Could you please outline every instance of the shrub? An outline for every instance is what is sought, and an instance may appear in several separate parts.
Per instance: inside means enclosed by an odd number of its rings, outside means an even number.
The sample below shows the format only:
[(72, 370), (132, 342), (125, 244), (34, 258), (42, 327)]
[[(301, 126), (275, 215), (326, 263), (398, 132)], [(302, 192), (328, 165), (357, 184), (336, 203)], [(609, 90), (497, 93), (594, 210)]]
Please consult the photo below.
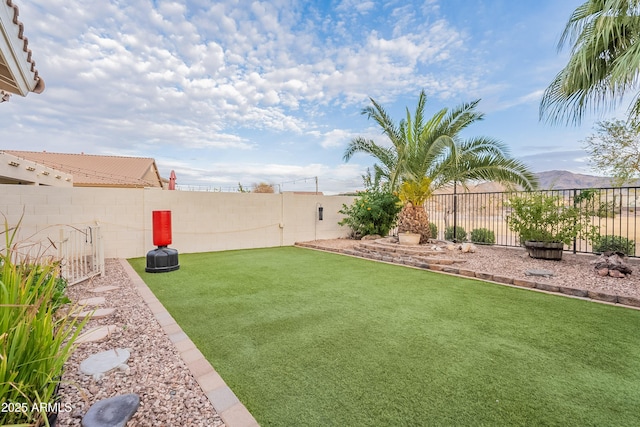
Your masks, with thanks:
[(450, 241), (455, 240), (461, 242), (466, 241), (466, 237), (467, 233), (465, 229), (460, 226), (456, 226), (455, 237), (454, 239), (454, 226), (450, 226), (445, 228), (445, 240), (449, 240)]
[(355, 237), (359, 237), (376, 234), (382, 236), (386, 236), (391, 228), (395, 225), (401, 206), (399, 203), (399, 198), (395, 195), (378, 187), (372, 187), (363, 192), (359, 193), (351, 206), (343, 205), (339, 212), (346, 217), (338, 223), (341, 225), (346, 225), (351, 228)]
[(575, 205), (567, 204), (561, 197), (541, 192), (529, 193), (514, 196), (509, 199), (509, 204), (511, 208), (511, 214), (507, 216), (507, 222), (510, 230), (517, 233), (522, 244), (526, 241), (549, 242), (561, 242), (568, 246), (575, 237), (592, 240), (595, 234), (595, 228), (591, 223), (591, 215), (588, 210), (579, 208), (582, 203), (588, 204), (592, 203), (594, 195), (593, 191), (584, 191), (575, 197)]
[(62, 374), (63, 367), (74, 349), (74, 342), (88, 318), (80, 322), (69, 313), (62, 315), (54, 314), (61, 300), (54, 301), (56, 293), (58, 266), (55, 262), (41, 261), (29, 264), (17, 262), (17, 257), (12, 254), (12, 242), (15, 232), (11, 236), (5, 220), (6, 247), (0, 253), (0, 394), (4, 402), (13, 404), (13, 411), (0, 411), (0, 425), (45, 425), (46, 421), (46, 409), (56, 403), (54, 394)]
[[(50, 272), (45, 274), (43, 265), (39, 264), (33, 265), (25, 265), (25, 273), (30, 274), (30, 269), (34, 269), (34, 283), (38, 283), (40, 280), (40, 276), (44, 274), (44, 281), (53, 280), (54, 282), (54, 287), (50, 302), (53, 312), (57, 311), (62, 306), (71, 302), (71, 301), (66, 295), (67, 282), (64, 278)], [(36, 288), (34, 291), (39, 292)]]
[(615, 218), (615, 213), (616, 207), (614, 202), (610, 201), (608, 202), (603, 202), (599, 203), (598, 209), (594, 212), (594, 216), (601, 218)]
[(476, 243), (489, 244), (495, 244), (495, 236), (494, 232), (488, 229), (484, 228), (478, 228), (471, 231), (470, 237), (472, 242)]
[(429, 225), (430, 230), (430, 234), (431, 238), (436, 239), (437, 239), (438, 233), (438, 228), (436, 224), (432, 222), (430, 222)]
[(635, 242), (624, 237), (615, 235), (606, 235), (604, 236), (600, 236), (594, 240), (593, 247), (593, 252), (600, 253), (610, 251), (623, 253), (627, 255), (635, 255)]

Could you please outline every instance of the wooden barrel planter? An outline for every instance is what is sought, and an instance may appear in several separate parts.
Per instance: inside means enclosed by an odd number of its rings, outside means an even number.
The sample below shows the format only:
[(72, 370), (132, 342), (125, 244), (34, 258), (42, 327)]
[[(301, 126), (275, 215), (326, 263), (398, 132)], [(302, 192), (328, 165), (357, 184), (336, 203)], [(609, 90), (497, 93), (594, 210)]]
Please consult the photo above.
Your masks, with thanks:
[(538, 259), (553, 260), (561, 260), (564, 246), (563, 242), (549, 242), (529, 241), (525, 241), (525, 247), (528, 252), (530, 257)]

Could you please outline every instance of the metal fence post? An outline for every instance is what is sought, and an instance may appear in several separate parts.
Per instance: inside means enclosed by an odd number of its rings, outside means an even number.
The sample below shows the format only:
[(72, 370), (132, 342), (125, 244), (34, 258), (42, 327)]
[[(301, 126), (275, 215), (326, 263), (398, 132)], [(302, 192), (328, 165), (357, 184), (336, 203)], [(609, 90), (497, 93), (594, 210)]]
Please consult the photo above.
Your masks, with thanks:
[(453, 210), (453, 239), (452, 239), (454, 243), (457, 243), (457, 190), (456, 181), (454, 181), (453, 200), (453, 205), (454, 203)]
[[(576, 199), (577, 193), (577, 189), (573, 189), (573, 202), (574, 208), (577, 208), (577, 203)], [(577, 236), (573, 238), (573, 254), (576, 254), (577, 252)], [(577, 220), (574, 219), (574, 224), (576, 224)]]

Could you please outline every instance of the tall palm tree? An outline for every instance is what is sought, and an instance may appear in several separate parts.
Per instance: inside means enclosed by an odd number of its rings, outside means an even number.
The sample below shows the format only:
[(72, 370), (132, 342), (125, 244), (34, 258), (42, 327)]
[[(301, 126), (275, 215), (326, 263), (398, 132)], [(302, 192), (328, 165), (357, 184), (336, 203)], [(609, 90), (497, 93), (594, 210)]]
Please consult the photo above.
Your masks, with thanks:
[(629, 119), (637, 122), (640, 117), (640, 100), (637, 90), (640, 67), (640, 0), (588, 0), (573, 12), (559, 41), (558, 49), (562, 49), (565, 44), (571, 44), (571, 56), (566, 67), (559, 72), (544, 93), (540, 107), (540, 117), (553, 123), (562, 122), (579, 124), (588, 107), (595, 111), (600, 107), (610, 109), (618, 104), (626, 93), (635, 91), (635, 96), (629, 107)]
[[(483, 119), (484, 115), (476, 110), (479, 100), (463, 104), (451, 110), (444, 108), (427, 120), (424, 115), (427, 96), (422, 90), (413, 116), (407, 107), (406, 116), (397, 125), (380, 104), (370, 98), (372, 105), (363, 109), (362, 113), (375, 121), (390, 140), (391, 145), (382, 145), (372, 140), (358, 137), (351, 141), (344, 153), (344, 160), (348, 161), (357, 153), (366, 153), (376, 158), (378, 162), (373, 167), (376, 176), (387, 181), (391, 191), (401, 190), (402, 183), (412, 183), (411, 189), (421, 188), (428, 193), (448, 184), (465, 183), (474, 180), (488, 180), (519, 185), (527, 191), (537, 186), (536, 178), (522, 162), (509, 157), (507, 147), (495, 139), (480, 137), (464, 140), (460, 136), (461, 131), (473, 123)], [(400, 215), (399, 231), (403, 232), (401, 224), (420, 223), (419, 227), (411, 227), (424, 236), (423, 241), (428, 238), (428, 217), (418, 210), (424, 211), (424, 207), (409, 200)], [(430, 185), (424, 186), (424, 177), (430, 179)]]

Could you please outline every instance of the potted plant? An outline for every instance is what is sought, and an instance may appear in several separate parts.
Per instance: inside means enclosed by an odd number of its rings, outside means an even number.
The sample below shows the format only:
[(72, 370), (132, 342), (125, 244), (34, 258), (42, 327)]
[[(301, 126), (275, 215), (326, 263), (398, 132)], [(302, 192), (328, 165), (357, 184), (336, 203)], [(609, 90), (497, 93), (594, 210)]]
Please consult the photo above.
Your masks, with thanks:
[(581, 203), (589, 201), (593, 196), (593, 192), (584, 191), (575, 196), (572, 204), (567, 204), (562, 197), (542, 192), (528, 193), (514, 196), (509, 199), (511, 212), (507, 217), (508, 228), (519, 235), (520, 243), (525, 247), (532, 258), (561, 260), (564, 246), (570, 244), (576, 237), (592, 241), (597, 232), (596, 228), (591, 223), (591, 217), (588, 209), (581, 209)]
[(410, 231), (399, 233), (398, 232), (399, 244), (406, 245), (417, 245), (419, 244), (421, 239), (421, 235)]
[[(398, 216), (398, 235), (400, 244), (415, 244), (426, 243), (431, 236), (431, 229), (429, 223), (428, 216), (424, 208), (424, 203), (432, 195), (431, 186), (431, 180), (427, 177), (423, 177), (418, 180), (405, 180), (400, 187), (398, 196), (401, 202), (402, 209)], [(412, 243), (403, 243), (403, 241), (408, 242)], [(416, 243), (413, 242), (417, 239)]]

